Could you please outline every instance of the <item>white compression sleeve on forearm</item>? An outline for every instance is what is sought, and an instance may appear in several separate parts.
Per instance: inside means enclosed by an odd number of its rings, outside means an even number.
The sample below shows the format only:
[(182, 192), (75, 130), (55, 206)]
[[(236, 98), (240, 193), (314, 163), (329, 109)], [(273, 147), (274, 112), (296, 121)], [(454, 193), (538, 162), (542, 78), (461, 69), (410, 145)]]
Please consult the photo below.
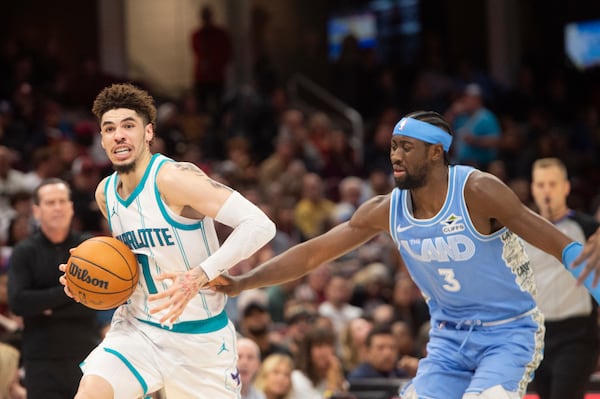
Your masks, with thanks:
[(200, 266), (211, 280), (251, 255), (270, 241), (275, 236), (275, 225), (258, 207), (237, 192), (233, 192), (223, 205), (216, 215), (215, 220), (234, 229), (219, 249), (209, 256)]

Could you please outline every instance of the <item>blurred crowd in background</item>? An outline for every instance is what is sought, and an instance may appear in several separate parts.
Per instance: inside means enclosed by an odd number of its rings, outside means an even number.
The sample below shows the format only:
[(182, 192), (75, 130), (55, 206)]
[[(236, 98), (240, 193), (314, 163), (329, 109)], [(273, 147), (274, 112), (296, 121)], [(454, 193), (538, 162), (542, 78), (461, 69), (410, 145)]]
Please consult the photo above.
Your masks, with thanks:
[[(212, 177), (239, 191), (263, 209), (277, 225), (277, 234), (269, 245), (231, 270), (232, 274), (247, 271), (263, 261), (350, 218), (357, 206), (372, 196), (391, 192), (393, 185), (388, 149), (394, 124), (406, 113), (420, 109), (434, 110), (447, 116), (456, 128), (452, 154), (453, 162), (471, 164), (494, 174), (510, 186), (531, 207), (529, 175), (534, 159), (554, 156), (566, 162), (572, 186), (569, 206), (600, 217), (600, 82), (595, 71), (582, 72), (565, 67), (538, 68), (521, 65), (516, 86), (507, 89), (495, 83), (485, 69), (467, 60), (446, 60), (430, 45), (415, 73), (378, 61), (371, 51), (361, 49), (352, 37), (346, 38), (340, 57), (331, 63), (328, 91), (360, 112), (366, 125), (362, 144), (352, 145), (348, 131), (324, 110), (309, 111), (295, 105), (284, 80), (269, 64), (257, 65), (254, 85), (225, 92), (214, 107), (201, 106), (193, 87), (178, 98), (159, 98), (154, 150), (178, 160), (195, 163)], [(301, 369), (314, 386), (327, 377), (327, 370), (335, 366), (346, 376), (366, 362), (383, 362), (381, 378), (411, 376), (415, 371), (414, 360), (424, 355), (428, 326), (428, 309), (405, 269), (389, 236), (380, 236), (341, 259), (322, 266), (302, 280), (262, 290), (248, 291), (228, 302), (228, 316), (237, 323), (241, 334), (257, 343), (263, 360), (273, 353), (294, 354), (296, 359), (308, 356)], [(111, 234), (95, 204), (94, 191), (101, 178), (112, 172), (99, 143), (99, 129), (90, 111), (94, 96), (107, 84), (128, 80), (104, 74), (94, 59), (87, 59), (76, 69), (64, 67), (53, 55), (51, 42), (42, 48), (23, 48), (12, 37), (3, 37), (0, 46), (0, 238), (2, 250), (0, 305), (5, 342), (18, 343), (19, 320), (6, 309), (6, 275), (12, 247), (36, 228), (31, 212), (31, 192), (43, 178), (60, 177), (72, 183), (76, 229), (102, 235)], [(479, 123), (483, 114), (487, 130), (479, 137), (460, 131)], [(311, 345), (329, 346), (332, 353), (304, 352)], [(393, 337), (376, 351), (374, 343), (376, 336)], [(223, 239), (229, 232), (222, 226), (220, 233)], [(152, 93), (151, 85), (137, 82)], [(339, 360), (337, 367), (331, 353)]]

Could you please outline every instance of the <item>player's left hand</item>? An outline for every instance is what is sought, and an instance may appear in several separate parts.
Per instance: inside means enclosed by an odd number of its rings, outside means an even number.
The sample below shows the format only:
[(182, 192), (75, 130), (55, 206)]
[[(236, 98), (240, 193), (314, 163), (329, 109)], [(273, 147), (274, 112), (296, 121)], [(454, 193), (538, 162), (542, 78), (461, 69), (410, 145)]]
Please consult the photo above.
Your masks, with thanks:
[(575, 267), (584, 262), (586, 262), (585, 266), (577, 280), (577, 284), (582, 284), (589, 275), (594, 271), (593, 286), (595, 288), (600, 280), (600, 227), (595, 233), (590, 236), (586, 242), (582, 251), (578, 257), (574, 261), (571, 266)]
[(208, 282), (208, 278), (204, 271), (199, 266), (185, 272), (171, 273), (164, 273), (156, 278), (158, 281), (169, 280), (173, 282), (169, 288), (159, 293), (150, 295), (147, 300), (152, 301), (168, 298), (165, 302), (150, 310), (150, 314), (155, 314), (168, 308), (169, 309), (160, 320), (161, 323), (173, 324), (183, 312), (186, 306), (193, 297), (197, 295), (199, 290), (206, 287)]

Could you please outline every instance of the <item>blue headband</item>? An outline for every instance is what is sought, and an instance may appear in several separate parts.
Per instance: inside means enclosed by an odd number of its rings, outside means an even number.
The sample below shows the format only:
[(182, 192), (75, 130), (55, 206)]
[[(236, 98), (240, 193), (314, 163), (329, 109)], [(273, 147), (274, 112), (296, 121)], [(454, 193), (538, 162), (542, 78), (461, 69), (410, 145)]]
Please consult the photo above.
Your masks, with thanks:
[(408, 117), (404, 117), (394, 126), (393, 135), (402, 135), (414, 138), (432, 144), (441, 144), (446, 152), (449, 151), (453, 138), (448, 132), (436, 126), (423, 121)]

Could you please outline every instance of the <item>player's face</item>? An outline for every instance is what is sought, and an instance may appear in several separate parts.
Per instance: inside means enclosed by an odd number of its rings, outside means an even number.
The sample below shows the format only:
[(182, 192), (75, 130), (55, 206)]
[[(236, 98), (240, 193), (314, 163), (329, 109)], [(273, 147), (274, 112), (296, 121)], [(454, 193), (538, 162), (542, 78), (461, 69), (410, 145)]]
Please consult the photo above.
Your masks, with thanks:
[(149, 153), (149, 144), (153, 136), (153, 125), (144, 121), (135, 111), (130, 109), (121, 108), (107, 111), (102, 117), (101, 123), (102, 145), (108, 157), (116, 171), (120, 173), (128, 173), (133, 171), (138, 160)]
[(563, 173), (558, 167), (554, 166), (539, 168), (534, 169), (532, 176), (532, 181), (531, 188), (532, 196), (537, 206), (543, 214), (559, 212), (566, 207), (566, 200), (570, 190), (570, 186)]
[(429, 172), (429, 165), (427, 161), (427, 147), (424, 142), (408, 137), (400, 135), (393, 135), (391, 142), (391, 150), (390, 154), (393, 170), (394, 179), (398, 188), (403, 189), (415, 189), (424, 186), (426, 182), (426, 178)]
[(69, 197), (69, 189), (64, 183), (57, 184), (49, 184), (40, 188), (38, 192), (39, 200), (39, 204), (33, 206), (34, 215), (36, 219), (44, 229), (56, 231), (67, 231), (70, 227), (74, 211), (73, 204)]

